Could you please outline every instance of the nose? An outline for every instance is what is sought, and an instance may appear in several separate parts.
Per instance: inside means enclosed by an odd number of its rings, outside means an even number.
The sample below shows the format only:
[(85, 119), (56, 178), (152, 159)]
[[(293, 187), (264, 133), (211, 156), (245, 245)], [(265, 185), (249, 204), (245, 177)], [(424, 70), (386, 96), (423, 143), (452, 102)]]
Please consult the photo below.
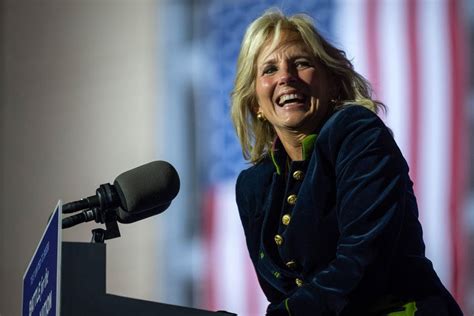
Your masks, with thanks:
[(297, 80), (297, 76), (294, 70), (289, 67), (285, 67), (281, 69), (280, 74), (279, 81), (279, 85), (286, 85), (290, 83), (294, 82)]

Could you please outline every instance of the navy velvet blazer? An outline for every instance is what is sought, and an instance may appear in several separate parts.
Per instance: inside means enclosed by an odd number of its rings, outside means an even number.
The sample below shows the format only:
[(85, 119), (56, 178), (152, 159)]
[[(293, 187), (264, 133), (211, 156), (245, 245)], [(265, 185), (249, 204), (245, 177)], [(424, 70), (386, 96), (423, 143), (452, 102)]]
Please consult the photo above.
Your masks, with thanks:
[[(358, 105), (351, 105), (332, 114), (320, 130), (308, 159), (288, 164), (284, 148), (274, 152), (274, 162), (270, 156), (239, 174), (236, 190), (237, 202), (249, 252), (261, 286), (270, 303), (267, 311), (268, 315), (288, 315), (290, 310), (292, 316), (314, 315), (367, 315), (393, 305), (400, 306), (409, 301), (421, 301), (430, 297), (440, 298), (455, 316), (461, 313), (455, 302), (441, 283), (425, 254), (416, 201), (406, 163), (389, 130), (374, 113)], [(283, 167), (286, 171), (276, 172), (275, 163)]]

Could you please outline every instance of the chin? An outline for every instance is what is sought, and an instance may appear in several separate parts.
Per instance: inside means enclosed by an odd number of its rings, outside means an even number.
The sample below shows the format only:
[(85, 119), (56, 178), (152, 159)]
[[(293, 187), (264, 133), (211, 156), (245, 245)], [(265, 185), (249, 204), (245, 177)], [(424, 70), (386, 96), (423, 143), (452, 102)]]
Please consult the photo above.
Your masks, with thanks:
[(301, 119), (293, 119), (287, 120), (284, 124), (286, 127), (294, 129), (301, 128), (305, 125), (305, 122), (306, 120), (299, 118)]
[(307, 132), (308, 130), (312, 130), (316, 129), (319, 119), (313, 115), (303, 115), (296, 117), (292, 117), (287, 120), (286, 119), (285, 125), (289, 128), (303, 132)]

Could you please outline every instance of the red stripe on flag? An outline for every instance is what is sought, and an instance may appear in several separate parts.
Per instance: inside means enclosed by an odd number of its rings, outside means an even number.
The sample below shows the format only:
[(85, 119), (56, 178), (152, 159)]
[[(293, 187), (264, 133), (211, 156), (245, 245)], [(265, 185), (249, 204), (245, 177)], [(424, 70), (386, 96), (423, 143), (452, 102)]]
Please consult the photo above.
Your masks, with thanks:
[(452, 284), (450, 284), (450, 288), (457, 301), (462, 304), (464, 296), (463, 290), (464, 284), (462, 284), (465, 274), (465, 250), (467, 246), (464, 241), (461, 216), (460, 218), (462, 203), (465, 198), (466, 179), (465, 178), (467, 166), (465, 159), (466, 155), (466, 147), (467, 143), (464, 138), (466, 134), (466, 125), (464, 118), (466, 83), (465, 73), (466, 49), (464, 45), (466, 39), (464, 31), (463, 19), (459, 11), (460, 9), (458, 0), (449, 0), (444, 2), (447, 4), (449, 36), (451, 43), (450, 48), (451, 74), (451, 88), (450, 86), (452, 105), (450, 106), (451, 112), (451, 171), (449, 199), (450, 215), (450, 225), (452, 248), (452, 261), (453, 265), (452, 274)]
[(379, 27), (378, 23), (379, 13), (379, 0), (367, 0), (366, 4), (367, 16), (366, 30), (367, 38), (367, 56), (368, 60), (367, 64), (368, 70), (368, 78), (372, 85), (374, 91), (376, 95), (380, 92), (379, 85), (380, 84), (379, 75), (380, 74), (379, 69), (380, 62), (379, 55), (379, 42), (378, 33)]
[(417, 23), (418, 7), (418, 0), (406, 0), (408, 31), (407, 37), (408, 39), (408, 48), (409, 52), (408, 57), (409, 73), (410, 71), (408, 89), (410, 114), (411, 122), (410, 120), (409, 131), (410, 138), (409, 145), (409, 156), (410, 174), (414, 183), (415, 191), (416, 193), (416, 187), (418, 171), (419, 144), (420, 110), (420, 106), (419, 102), (420, 96), (420, 77), (418, 60), (419, 56)]
[[(207, 255), (210, 259), (209, 262), (215, 262), (213, 261), (215, 254), (215, 246), (213, 243), (215, 239), (215, 229), (216, 225), (215, 220), (215, 194), (214, 189), (209, 189), (204, 195), (205, 197), (203, 201), (202, 233), (204, 238), (204, 248)], [(217, 303), (215, 283), (215, 273), (213, 264), (206, 264), (203, 268), (205, 276), (203, 285), (204, 289), (203, 296), (204, 308), (212, 310), (216, 310)]]
[(245, 276), (246, 280), (245, 284), (247, 307), (247, 315), (258, 315), (260, 311), (260, 296), (258, 292), (259, 289), (255, 271), (250, 261), (248, 253), (245, 253), (245, 256), (241, 257), (245, 260), (244, 264), (245, 268)]

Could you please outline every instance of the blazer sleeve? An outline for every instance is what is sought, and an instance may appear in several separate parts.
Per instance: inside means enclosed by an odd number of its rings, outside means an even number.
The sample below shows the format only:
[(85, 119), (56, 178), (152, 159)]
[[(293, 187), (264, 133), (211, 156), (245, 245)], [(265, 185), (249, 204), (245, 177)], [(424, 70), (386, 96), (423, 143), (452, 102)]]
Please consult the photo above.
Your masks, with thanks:
[(396, 247), (405, 212), (405, 196), (409, 186), (408, 167), (389, 130), (375, 114), (360, 106), (350, 106), (336, 114), (327, 122), (328, 128), (323, 128), (320, 134), (321, 145), (317, 149), (332, 163), (336, 182), (336, 210), (340, 237), (338, 241), (335, 259), (326, 267), (313, 275), (284, 302), (286, 308), (293, 316), (313, 315), (340, 314), (357, 291), (357, 297), (375, 297), (378, 291), (383, 291), (388, 279), (391, 258)]

